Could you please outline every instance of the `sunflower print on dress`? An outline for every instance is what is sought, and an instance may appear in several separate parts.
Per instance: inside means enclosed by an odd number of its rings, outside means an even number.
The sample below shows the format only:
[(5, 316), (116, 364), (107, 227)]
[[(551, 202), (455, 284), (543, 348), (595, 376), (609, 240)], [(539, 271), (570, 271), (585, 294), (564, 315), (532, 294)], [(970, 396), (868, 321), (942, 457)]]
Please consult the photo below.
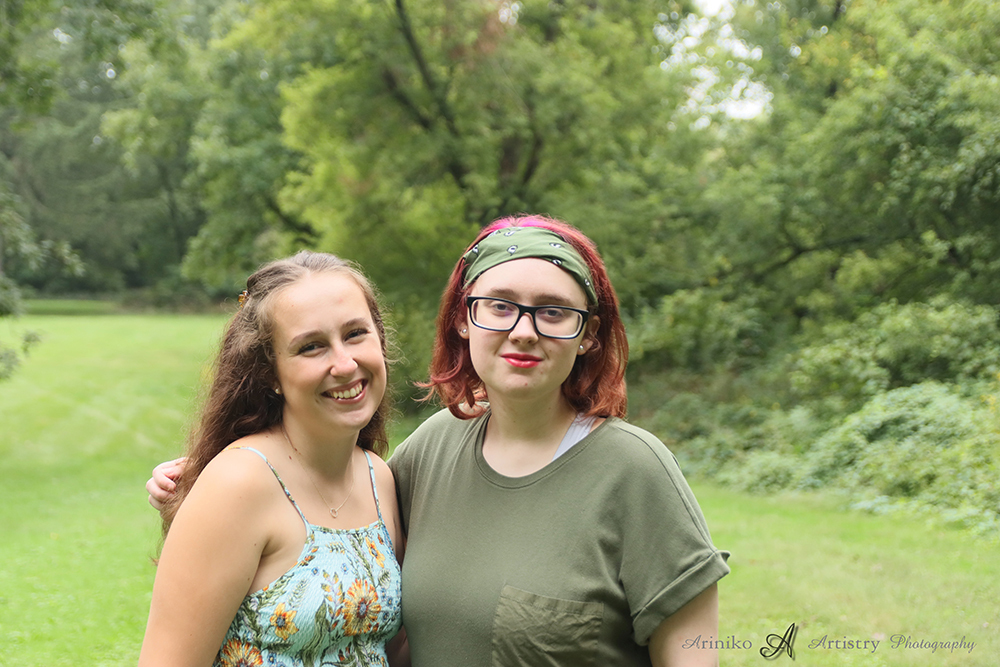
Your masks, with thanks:
[(253, 667), (265, 665), (280, 667), (309, 667), (334, 664), (357, 667), (386, 666), (385, 643), (397, 633), (401, 625), (400, 592), (400, 569), (392, 549), (392, 542), (379, 511), (379, 520), (369, 526), (353, 529), (335, 530), (307, 523), (307, 538), (296, 564), (284, 574), (265, 588), (246, 597), (240, 607), (215, 660), (214, 667)]
[(225, 643), (220, 651), (219, 656), (220, 664), (224, 667), (255, 667), (263, 665), (262, 655), (258, 649), (250, 644), (236, 639), (232, 639)]

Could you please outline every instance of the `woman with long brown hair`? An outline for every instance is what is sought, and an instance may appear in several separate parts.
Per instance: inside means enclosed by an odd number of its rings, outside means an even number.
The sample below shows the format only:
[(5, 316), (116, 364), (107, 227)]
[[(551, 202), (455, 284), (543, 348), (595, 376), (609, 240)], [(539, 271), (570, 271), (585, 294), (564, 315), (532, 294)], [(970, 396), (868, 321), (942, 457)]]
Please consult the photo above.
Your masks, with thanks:
[(384, 461), (387, 372), (385, 327), (371, 285), (356, 269), (333, 255), (305, 252), (269, 264), (252, 275), (225, 333), (202, 419), (176, 481), (176, 492), (163, 509), (164, 539), (139, 666), (386, 664), (386, 642), (400, 630), (398, 554), (402, 539), (392, 477)]

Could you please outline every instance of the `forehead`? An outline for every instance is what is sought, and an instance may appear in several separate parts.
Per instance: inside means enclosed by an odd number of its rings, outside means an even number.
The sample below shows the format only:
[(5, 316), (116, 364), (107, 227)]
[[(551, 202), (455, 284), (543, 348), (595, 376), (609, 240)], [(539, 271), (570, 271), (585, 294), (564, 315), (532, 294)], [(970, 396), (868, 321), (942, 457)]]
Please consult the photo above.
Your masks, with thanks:
[(349, 274), (338, 272), (310, 273), (285, 288), (275, 295), (273, 314), (276, 338), (291, 338), (305, 330), (332, 330), (349, 321), (361, 319), (371, 321), (371, 313), (363, 291), (356, 281)]
[(546, 260), (537, 258), (526, 258), (505, 262), (486, 271), (478, 277), (472, 287), (472, 294), (478, 296), (495, 296), (523, 301), (527, 305), (549, 302), (562, 303), (581, 308), (586, 308), (587, 298), (583, 289), (569, 273)]

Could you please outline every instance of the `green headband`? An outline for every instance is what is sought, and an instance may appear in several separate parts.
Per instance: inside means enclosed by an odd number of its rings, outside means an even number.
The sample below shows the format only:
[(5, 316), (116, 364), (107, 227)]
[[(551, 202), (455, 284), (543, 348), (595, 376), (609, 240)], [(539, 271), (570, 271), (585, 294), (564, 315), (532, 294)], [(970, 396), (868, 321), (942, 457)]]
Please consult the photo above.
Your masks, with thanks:
[(568, 273), (577, 281), (584, 290), (591, 305), (597, 305), (597, 297), (590, 270), (579, 253), (567, 242), (556, 233), (541, 227), (510, 227), (497, 230), (483, 239), (463, 256), (466, 266), (464, 283), (463, 287), (467, 287), (486, 271), (507, 261), (529, 258), (536, 258), (548, 260)]

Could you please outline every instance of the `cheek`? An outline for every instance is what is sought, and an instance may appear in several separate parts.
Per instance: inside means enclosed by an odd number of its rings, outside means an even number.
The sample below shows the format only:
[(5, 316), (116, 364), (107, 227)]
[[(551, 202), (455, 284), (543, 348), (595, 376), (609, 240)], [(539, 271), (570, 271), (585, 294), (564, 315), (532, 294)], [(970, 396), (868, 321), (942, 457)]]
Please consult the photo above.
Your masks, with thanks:
[(568, 378), (578, 358), (580, 358), (577, 354), (581, 340), (565, 341), (560, 343), (559, 347), (550, 350), (550, 355), (553, 361), (558, 374), (564, 380)]
[(366, 363), (372, 368), (375, 373), (380, 375), (384, 378), (388, 373), (388, 365), (385, 354), (382, 351), (381, 344), (376, 344), (366, 355)]
[(579, 343), (574, 343), (572, 346), (567, 348), (561, 355), (562, 363), (567, 377), (572, 370), (576, 362), (581, 357), (577, 354)]
[(481, 374), (483, 368), (484, 368), (489, 356), (487, 341), (477, 332), (474, 335), (471, 331), (467, 341), (468, 353), (473, 367), (477, 374)]
[(289, 361), (286, 359), (278, 359), (272, 366), (271, 371), (274, 380), (280, 383), (288, 379), (290, 374)]

